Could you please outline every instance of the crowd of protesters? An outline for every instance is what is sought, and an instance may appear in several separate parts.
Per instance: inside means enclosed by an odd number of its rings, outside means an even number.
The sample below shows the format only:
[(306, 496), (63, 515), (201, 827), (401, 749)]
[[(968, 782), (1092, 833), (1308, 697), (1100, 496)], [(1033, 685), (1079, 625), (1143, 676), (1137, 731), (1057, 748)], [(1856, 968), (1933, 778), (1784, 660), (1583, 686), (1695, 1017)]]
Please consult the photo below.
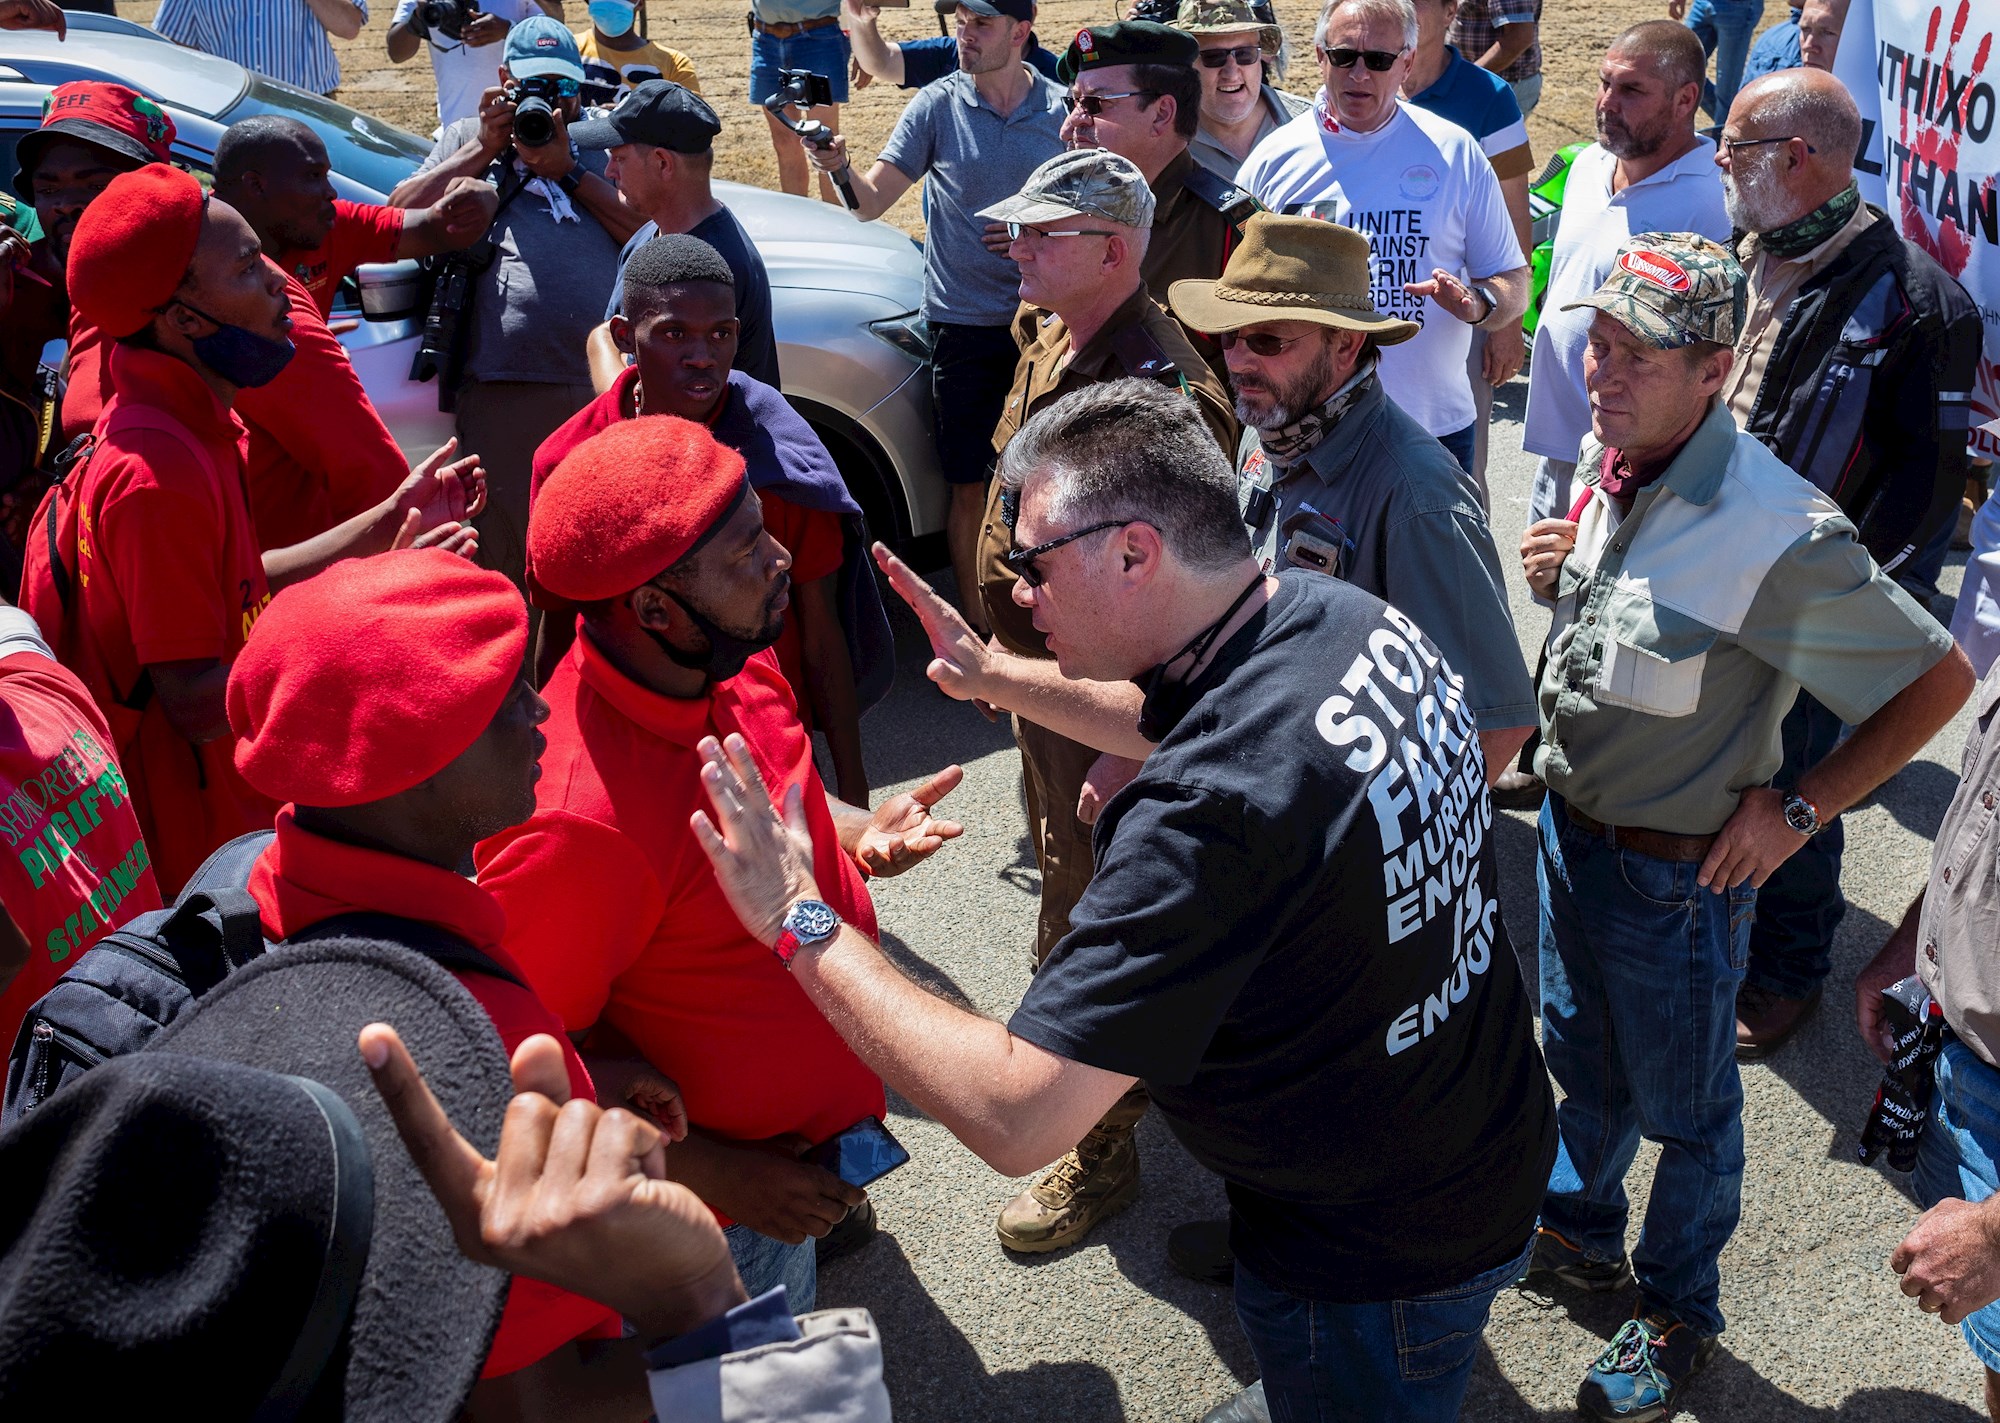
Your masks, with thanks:
[[(1455, 1419), (1497, 1294), (1620, 1292), (1631, 1316), (1577, 1372), (1584, 1417), (1649, 1421), (1682, 1407), (1725, 1331), (1719, 1262), (1741, 1214), (1744, 1061), (1778, 1051), (1819, 1005), (1841, 916), (1841, 816), (1909, 763), (1970, 698), (1976, 718), (1930, 880), (1855, 987), (1860, 1036), (1891, 1069), (1877, 1120), (1927, 1208), (1890, 1262), (1919, 1308), (1962, 1326), (2000, 1421), (2000, 979), (1992, 821), (2000, 679), (1976, 620), (1934, 617), (1938, 573), (1980, 474), (1967, 455), (1978, 309), (1854, 184), (1861, 116), (1831, 68), (1846, 5), (1812, 0), (1753, 45), (1762, 0), (1695, 0), (1617, 34), (1597, 65), (1596, 140), (1572, 160), (1542, 292), (1534, 289), (1527, 114), (1543, 96), (1537, 0), (1329, 0), (1312, 25), (1312, 95), (1267, 3), (1187, 0), (1041, 43), (1034, 0), (937, 0), (941, 36), (893, 43), (860, 0), (752, 0), (748, 73), (790, 193), (844, 191), (865, 223), (923, 184), (925, 322), (950, 584), (936, 589), (870, 534), (832, 454), (783, 394), (770, 276), (712, 179), (723, 118), (629, 0), (595, 0), (573, 34), (561, 0), (400, 1), (387, 24), (391, 61), (430, 51), (439, 123), (431, 153), (379, 206), (337, 199), (313, 129), (267, 115), (228, 128), (205, 181), (176, 162), (172, 113), (108, 79), (57, 85), (0, 207), (0, 796), (0, 1042), (12, 1046), (0, 1123), (0, 1400), (109, 1416), (180, 1389), (217, 1417), (887, 1419), (882, 1339), (864, 1310), (815, 1310), (818, 1265), (870, 1239), (890, 1088), (1003, 1174), (1036, 1178), (996, 1219), (1000, 1246), (1028, 1255), (1072, 1246), (1139, 1194), (1137, 1124), (1152, 1107), (1228, 1191), (1229, 1219), (1178, 1224), (1163, 1246), (1183, 1274), (1229, 1285), (1261, 1377), (1205, 1420)], [(861, 724), (893, 661), (885, 593), (915, 612), (941, 692), (1012, 721), (1040, 887), (1031, 979), (1003, 1024), (920, 987), (883, 954), (868, 883), (953, 851), (955, 765), (888, 797), (870, 787)], [(328, 320), (357, 266), (414, 257), (466, 274), (462, 339), (437, 376), (457, 436), (412, 466), (390, 436)], [(322, 94), (341, 82), (332, 46), (370, 22), (365, 0), (164, 0), (159, 32)], [(1486, 475), (1494, 391), (1524, 371), (1533, 510), (1518, 549), (1495, 543)], [(1537, 808), (1538, 977), (1524, 980), (1500, 913), (1494, 806)], [(865, 166), (837, 127), (850, 86), (915, 91)], [(797, 69), (830, 79), (811, 142), (763, 105)], [(1513, 562), (1550, 622), (1531, 668), (1508, 607)], [(49, 0), (0, 0), (0, 29), (67, 29)], [(1643, 1139), (1659, 1147), (1634, 1245), (1625, 1183)], [(534, 142), (520, 86), (553, 97)]]

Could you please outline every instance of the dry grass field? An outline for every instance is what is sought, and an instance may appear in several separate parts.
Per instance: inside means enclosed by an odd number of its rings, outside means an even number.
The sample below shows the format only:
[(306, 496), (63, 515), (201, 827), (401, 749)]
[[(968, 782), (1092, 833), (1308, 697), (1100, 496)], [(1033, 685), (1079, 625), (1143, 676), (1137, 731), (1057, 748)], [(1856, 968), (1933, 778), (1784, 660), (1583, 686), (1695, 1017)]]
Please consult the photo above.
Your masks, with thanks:
[[(776, 170), (765, 123), (747, 99), (748, 43), (742, 0), (647, 0), (648, 31), (657, 41), (689, 54), (698, 68), (702, 89), (727, 124), (719, 146), (718, 176), (775, 187)], [(1537, 156), (1591, 135), (1596, 63), (1611, 37), (1632, 22), (1665, 14), (1663, 0), (1548, 0), (1541, 29), (1546, 79), (1543, 101), (1528, 121)], [(395, 0), (371, 0), (371, 21), (355, 41), (336, 43), (345, 81), (336, 98), (414, 132), (429, 133), (435, 126), (434, 89), (425, 57), (397, 66), (387, 59), (385, 37)], [(886, 138), (908, 95), (878, 83), (854, 95), (842, 120), (856, 157), (867, 161)], [(1077, 28), (1116, 17), (1126, 0), (1044, 0), (1037, 29), (1044, 43), (1059, 49)], [(1279, 0), (1295, 60), (1289, 86), (1305, 94), (1316, 87), (1310, 36), (1318, 12), (1310, 2)], [(891, 39), (908, 39), (936, 33), (936, 14), (927, 0), (906, 11), (885, 11), (881, 25)], [(889, 216), (914, 231), (920, 224), (918, 198), (913, 192)], [(150, 20), (158, 4), (125, 0), (119, 12), (142, 23)], [(567, 0), (568, 21), (575, 29), (587, 25), (583, 0)], [(1783, 18), (1783, 6), (1773, 0), (1766, 18)]]

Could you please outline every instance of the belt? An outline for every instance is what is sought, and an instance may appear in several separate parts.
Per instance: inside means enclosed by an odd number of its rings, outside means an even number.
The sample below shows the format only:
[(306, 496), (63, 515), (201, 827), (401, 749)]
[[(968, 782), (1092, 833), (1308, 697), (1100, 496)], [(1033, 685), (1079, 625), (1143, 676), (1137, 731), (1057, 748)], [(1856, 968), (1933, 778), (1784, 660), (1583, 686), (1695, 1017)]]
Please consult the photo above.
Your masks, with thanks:
[(1716, 835), (1682, 835), (1641, 828), (1606, 825), (1587, 816), (1564, 803), (1561, 810), (1571, 824), (1588, 835), (1602, 840), (1614, 848), (1629, 848), (1657, 859), (1677, 862), (1698, 863), (1705, 860), (1716, 839)]
[(751, 27), (754, 31), (779, 39), (789, 39), (801, 33), (835, 25), (841, 21), (839, 16), (828, 16), (797, 22), (764, 23), (753, 15), (749, 16)]

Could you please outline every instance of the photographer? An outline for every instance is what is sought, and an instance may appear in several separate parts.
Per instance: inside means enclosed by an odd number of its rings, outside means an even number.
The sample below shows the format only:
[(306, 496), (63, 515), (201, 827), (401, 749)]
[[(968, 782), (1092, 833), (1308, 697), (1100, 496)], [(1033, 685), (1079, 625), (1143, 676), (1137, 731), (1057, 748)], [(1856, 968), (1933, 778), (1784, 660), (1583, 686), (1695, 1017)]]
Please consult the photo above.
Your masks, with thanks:
[(564, 0), (399, 0), (387, 35), (387, 52), (392, 64), (407, 63), (427, 44), (436, 85), (439, 123), (442, 127), (478, 115), (482, 95), (499, 68), (499, 54), (491, 47), (504, 39), (513, 23), (540, 15), (563, 20)]
[(427, 160), (390, 195), (390, 205), (412, 209), (436, 203), (459, 177), (486, 178), (500, 189), (500, 203), (488, 240), (466, 256), (472, 285), (441, 380), (440, 402), (453, 401), (461, 446), (484, 454), (491, 494), (480, 528), (482, 561), (521, 584), (531, 454), (552, 431), (593, 397), (584, 352), (617, 269), (619, 247), (644, 220), (624, 204), (603, 175), (603, 154), (577, 152), (567, 128), (580, 114), (581, 59), (571, 33), (551, 17), (535, 16), (514, 25), (505, 38), (499, 86), (484, 91), (479, 116), (448, 125)]

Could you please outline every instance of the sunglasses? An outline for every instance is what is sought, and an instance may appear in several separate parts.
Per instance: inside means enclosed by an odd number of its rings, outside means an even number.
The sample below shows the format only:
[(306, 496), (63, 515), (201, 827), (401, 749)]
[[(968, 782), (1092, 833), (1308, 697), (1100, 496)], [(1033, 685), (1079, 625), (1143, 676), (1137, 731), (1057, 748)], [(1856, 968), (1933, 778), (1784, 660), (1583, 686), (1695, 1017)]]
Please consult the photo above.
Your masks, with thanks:
[[(1799, 135), (1741, 140), (1720, 139), (1721, 144), (1733, 158), (1738, 149), (1751, 148), (1767, 145), (1789, 143)], [(1817, 150), (1813, 145), (1807, 143), (1808, 154), (1816, 154)]]
[(1199, 63), (1207, 69), (1220, 69), (1231, 62), (1240, 67), (1249, 68), (1258, 65), (1262, 58), (1262, 48), (1256, 45), (1246, 45), (1229, 48), (1203, 49), (1199, 54)]
[(1131, 91), (1120, 93), (1105, 93), (1083, 94), (1072, 91), (1068, 94), (1066, 101), (1071, 110), (1080, 110), (1087, 116), (1095, 117), (1101, 114), (1106, 106), (1113, 101), (1130, 98), (1140, 98), (1150, 101), (1159, 97), (1157, 91)]
[(1359, 59), (1369, 71), (1379, 73), (1388, 71), (1404, 51), (1359, 50), (1347, 48), (1322, 49), (1318, 52), (1333, 68), (1343, 70), (1351, 69)]
[(1114, 519), (1099, 522), (1028, 549), (1011, 549), (1002, 556), (1005, 565), (1031, 588), (1039, 588), (1044, 585), (1045, 575), (1036, 563), (1039, 558), (1065, 545), (1090, 535), (1125, 526), (1132, 520)]
[(1231, 350), (1240, 342), (1254, 355), (1264, 358), (1276, 357), (1314, 333), (1305, 333), (1297, 337), (1283, 338), (1265, 332), (1249, 333), (1232, 331), (1217, 334), (1214, 338), (1225, 352)]
[(1030, 235), (1045, 239), (1070, 238), (1088, 236), (1110, 237), (1115, 234), (1105, 230), (1089, 229), (1044, 230), (1017, 221), (1004, 224), (1010, 242), (1019, 241), (1023, 236)]

